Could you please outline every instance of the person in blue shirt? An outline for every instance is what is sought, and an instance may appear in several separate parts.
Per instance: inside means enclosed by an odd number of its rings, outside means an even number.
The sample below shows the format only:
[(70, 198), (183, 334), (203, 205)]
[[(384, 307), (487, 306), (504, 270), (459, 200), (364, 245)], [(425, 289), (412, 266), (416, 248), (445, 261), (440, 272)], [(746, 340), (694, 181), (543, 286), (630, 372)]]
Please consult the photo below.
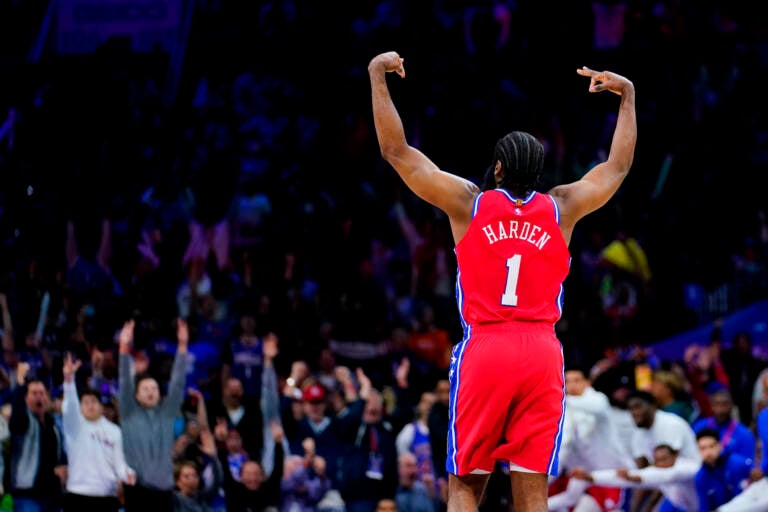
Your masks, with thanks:
[(761, 467), (752, 469), (751, 482), (744, 491), (737, 495), (730, 501), (717, 508), (717, 512), (763, 512), (768, 511), (768, 407), (762, 409), (759, 413), (756, 420), (756, 425), (757, 435), (761, 442), (762, 448)]
[(692, 423), (693, 430), (697, 433), (704, 428), (712, 428), (719, 432), (719, 440), (723, 451), (739, 454), (746, 458), (754, 460), (756, 455), (756, 438), (751, 429), (733, 417), (733, 401), (730, 393), (727, 389), (719, 388), (709, 395), (712, 409), (714, 414), (709, 417), (701, 418)]
[(697, 445), (702, 458), (702, 464), (695, 476), (695, 485), (701, 512), (709, 512), (726, 503), (740, 493), (750, 482), (750, 476), (754, 463), (754, 459), (744, 457), (740, 454), (724, 451), (720, 439), (720, 435), (717, 429), (704, 427), (697, 434)]

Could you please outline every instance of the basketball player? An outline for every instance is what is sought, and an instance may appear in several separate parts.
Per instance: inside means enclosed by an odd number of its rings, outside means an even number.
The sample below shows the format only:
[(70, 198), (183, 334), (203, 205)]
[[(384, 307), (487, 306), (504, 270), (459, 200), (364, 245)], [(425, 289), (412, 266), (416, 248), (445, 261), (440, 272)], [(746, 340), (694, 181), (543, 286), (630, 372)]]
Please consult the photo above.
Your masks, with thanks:
[(562, 347), (555, 334), (555, 324), (561, 314), (563, 282), (568, 273), (570, 260), (568, 246), (576, 221), (605, 204), (619, 188), (633, 161), (637, 130), (634, 86), (628, 79), (611, 72), (580, 68), (576, 73), (590, 79), (589, 92), (611, 91), (621, 97), (613, 139), (607, 160), (595, 166), (579, 181), (554, 187), (547, 193), (535, 192), (545, 159), (543, 145), (530, 134), (516, 130), (498, 140), (483, 191), (468, 180), (441, 170), (436, 164), (406, 141), (403, 125), (389, 93), (386, 74), (392, 71), (405, 78), (403, 59), (394, 51), (375, 56), (369, 64), (374, 122), (382, 157), (393, 167), (413, 193), (445, 212), (449, 219), (458, 263), (457, 298), (464, 328), (464, 339), (454, 348), (450, 370), (451, 391), (446, 468), (449, 474), (448, 512), (476, 510), (496, 461), (509, 464), (515, 512), (547, 512), (547, 475), (556, 473), (564, 398)]

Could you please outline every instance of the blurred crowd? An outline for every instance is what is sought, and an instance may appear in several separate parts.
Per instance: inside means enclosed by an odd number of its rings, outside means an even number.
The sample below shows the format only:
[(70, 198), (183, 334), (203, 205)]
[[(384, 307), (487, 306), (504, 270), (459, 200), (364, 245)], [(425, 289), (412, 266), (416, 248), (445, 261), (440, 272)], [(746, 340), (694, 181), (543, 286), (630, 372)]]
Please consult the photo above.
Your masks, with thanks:
[[(748, 333), (726, 341), (717, 333), (689, 348), (683, 361), (659, 361), (644, 346), (669, 334), (702, 324), (767, 296), (768, 225), (754, 176), (768, 165), (766, 110), (753, 96), (768, 67), (768, 34), (752, 7), (735, 2), (597, 0), (553, 6), (532, 1), (460, 2), (368, 1), (341, 11), (315, 3), (197, 1), (179, 71), (164, 52), (135, 54), (115, 39), (90, 55), (59, 55), (52, 49), (33, 62), (27, 53), (39, 32), (47, 2), (0, 0), (1, 64), (8, 78), (0, 82), (0, 284), (3, 332), (0, 401), (11, 429), (6, 433), (4, 487), (10, 497), (36, 495), (14, 480), (14, 449), (25, 447), (13, 403), (60, 419), (67, 364), (78, 360), (77, 389), (96, 388), (104, 416), (120, 425), (120, 337), (129, 319), (135, 322), (130, 349), (132, 375), (151, 375), (162, 395), (170, 393), (179, 322), (188, 327), (182, 399), (173, 415), (173, 462), (192, 461), (169, 481), (148, 480), (136, 453), (126, 453), (127, 469), (115, 479), (116, 490), (135, 477), (134, 488), (207, 492), (206, 505), (222, 511), (228, 496), (266, 486), (258, 502), (284, 510), (374, 510), (373, 498), (389, 498), (421, 481), (427, 497), (408, 497), (442, 507), (448, 363), (452, 344), (462, 338), (454, 297), (454, 253), (446, 218), (409, 194), (379, 156), (371, 124), (367, 61), (380, 51), (395, 49), (406, 59), (408, 85), (392, 82), (410, 139), (446, 169), (479, 181), (490, 160), (493, 141), (511, 129), (527, 129), (547, 146), (547, 185), (577, 178), (604, 155), (615, 106), (587, 96), (573, 70), (582, 65), (613, 70), (632, 78), (637, 88), (640, 137), (633, 171), (612, 204), (581, 222), (570, 245), (573, 259), (559, 331), (569, 362), (580, 365), (602, 393), (625, 387), (653, 391), (658, 406), (683, 413), (688, 421), (714, 413), (709, 398), (717, 383), (735, 398), (734, 415), (755, 432), (761, 372), (768, 363), (752, 356)], [(52, 455), (38, 484), (55, 488), (67, 479)], [(505, 479), (492, 479), (488, 511), (502, 506)], [(198, 474), (197, 484), (178, 481), (185, 468)]]

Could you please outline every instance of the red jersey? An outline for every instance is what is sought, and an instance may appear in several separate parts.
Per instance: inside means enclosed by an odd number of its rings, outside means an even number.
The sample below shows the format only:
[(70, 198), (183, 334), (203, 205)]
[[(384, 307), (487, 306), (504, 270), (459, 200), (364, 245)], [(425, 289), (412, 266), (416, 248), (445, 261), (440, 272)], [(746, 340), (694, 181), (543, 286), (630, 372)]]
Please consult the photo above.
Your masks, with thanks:
[(458, 267), (457, 286), (457, 301), (464, 326), (488, 323), (519, 321), (538, 321), (554, 323), (560, 318), (562, 311), (563, 283), (570, 269), (570, 253), (559, 227), (559, 211), (555, 200), (550, 195), (533, 192), (523, 199), (516, 199), (507, 190), (497, 189), (483, 192), (475, 199), (472, 218), (468, 230), (455, 249)]

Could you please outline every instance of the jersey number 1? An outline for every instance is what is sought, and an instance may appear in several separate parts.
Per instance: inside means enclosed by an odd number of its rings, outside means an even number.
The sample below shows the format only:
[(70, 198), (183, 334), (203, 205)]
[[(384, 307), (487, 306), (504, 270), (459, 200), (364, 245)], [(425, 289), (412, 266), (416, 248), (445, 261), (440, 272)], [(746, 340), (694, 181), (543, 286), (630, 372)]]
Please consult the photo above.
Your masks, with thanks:
[(518, 298), (516, 291), (518, 282), (521, 258), (521, 254), (517, 254), (507, 259), (506, 264), (508, 269), (504, 294), (501, 296), (501, 304), (507, 306), (517, 306)]

